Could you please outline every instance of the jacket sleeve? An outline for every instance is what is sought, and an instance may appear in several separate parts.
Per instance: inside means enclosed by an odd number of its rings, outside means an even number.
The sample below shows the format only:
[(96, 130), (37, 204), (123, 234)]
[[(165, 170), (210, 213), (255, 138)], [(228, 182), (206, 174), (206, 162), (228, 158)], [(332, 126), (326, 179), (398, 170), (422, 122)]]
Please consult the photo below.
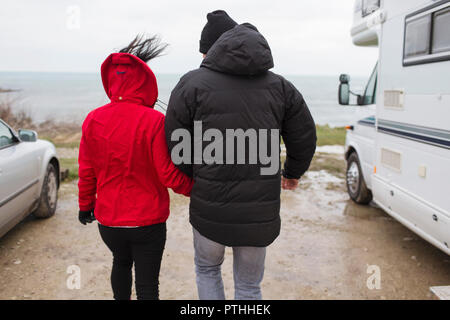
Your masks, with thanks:
[(78, 169), (79, 179), (78, 185), (79, 193), (79, 207), (80, 211), (90, 211), (95, 209), (96, 198), (97, 188), (97, 181), (93, 165), (92, 164), (90, 152), (87, 140), (89, 139), (87, 132), (88, 124), (89, 126), (90, 117), (88, 116), (84, 122), (82, 128), (82, 137), (80, 142), (78, 162), (79, 164), (79, 171)]
[(176, 164), (177, 168), (190, 177), (194, 176), (192, 167), (193, 159), (193, 118), (192, 105), (195, 99), (192, 93), (189, 94), (186, 82), (186, 77), (183, 77), (172, 92), (171, 95), (166, 113), (165, 124), (165, 129), (166, 139), (169, 151), (169, 154), (172, 154), (172, 150), (180, 141), (172, 141), (171, 137), (174, 131), (178, 129), (184, 129), (189, 132), (191, 139), (191, 159), (190, 163), (186, 163)]
[(316, 134), (316, 126), (308, 108), (300, 92), (288, 81), (284, 79), (285, 83), (286, 108), (283, 120), (281, 133), (286, 147), (286, 160), (284, 166), (284, 177), (292, 179), (298, 179), (307, 171), (309, 167), (315, 152), (317, 139)]
[(167, 188), (172, 188), (177, 193), (189, 196), (193, 185), (193, 181), (176, 167), (173, 163), (168, 152), (168, 150), (164, 128), (164, 116), (162, 115), (160, 120), (156, 127), (156, 129), (152, 141), (152, 156), (160, 182)]

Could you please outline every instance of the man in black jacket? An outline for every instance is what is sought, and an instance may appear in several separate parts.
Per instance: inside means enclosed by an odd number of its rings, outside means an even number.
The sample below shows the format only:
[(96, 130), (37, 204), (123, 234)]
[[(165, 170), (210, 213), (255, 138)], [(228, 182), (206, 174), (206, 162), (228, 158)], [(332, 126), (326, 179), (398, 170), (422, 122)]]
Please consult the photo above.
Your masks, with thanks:
[[(223, 10), (210, 13), (200, 41), (200, 51), (205, 57), (199, 69), (190, 72), (183, 76), (171, 95), (165, 123), (166, 137), (173, 161), (182, 171), (194, 178), (194, 186), (191, 193), (190, 218), (194, 233), (195, 258), (199, 299), (225, 299), (221, 271), (225, 246), (233, 247), (235, 291), (235, 299), (261, 299), (260, 283), (264, 272), (265, 248), (276, 239), (280, 231), (280, 185), (285, 189), (295, 190), (299, 179), (308, 169), (316, 148), (316, 133), (314, 121), (302, 96), (292, 84), (282, 77), (269, 71), (274, 66), (270, 47), (265, 39), (254, 26), (247, 24), (237, 25)], [(287, 153), (284, 169), (280, 171), (280, 134), (284, 141)], [(187, 144), (188, 148), (180, 148), (181, 141)]]

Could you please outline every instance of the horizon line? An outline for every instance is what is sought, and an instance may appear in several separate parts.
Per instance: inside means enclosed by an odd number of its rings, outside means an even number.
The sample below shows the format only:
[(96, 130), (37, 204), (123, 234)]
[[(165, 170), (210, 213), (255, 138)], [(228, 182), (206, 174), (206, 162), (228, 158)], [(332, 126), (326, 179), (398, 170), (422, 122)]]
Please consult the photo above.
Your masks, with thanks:
[[(34, 73), (63, 74), (87, 74), (91, 75), (98, 74), (101, 72), (85, 71), (39, 71), (31, 70), (33, 71), (19, 70), (0, 70), (0, 73)], [(282, 73), (278, 73), (284, 76), (303, 77), (339, 77), (340, 74), (296, 74)], [(156, 74), (165, 75), (181, 76), (184, 73), (164, 72), (160, 72)], [(351, 76), (356, 77), (367, 78), (367, 75), (362, 75), (354, 74)]]

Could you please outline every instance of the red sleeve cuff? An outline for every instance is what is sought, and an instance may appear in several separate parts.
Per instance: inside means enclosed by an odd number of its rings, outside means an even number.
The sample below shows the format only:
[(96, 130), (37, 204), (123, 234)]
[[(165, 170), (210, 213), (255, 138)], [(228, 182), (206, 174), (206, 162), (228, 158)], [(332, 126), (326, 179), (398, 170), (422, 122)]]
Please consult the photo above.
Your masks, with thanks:
[(96, 206), (81, 206), (80, 204), (79, 209), (81, 211), (94, 211), (95, 207)]

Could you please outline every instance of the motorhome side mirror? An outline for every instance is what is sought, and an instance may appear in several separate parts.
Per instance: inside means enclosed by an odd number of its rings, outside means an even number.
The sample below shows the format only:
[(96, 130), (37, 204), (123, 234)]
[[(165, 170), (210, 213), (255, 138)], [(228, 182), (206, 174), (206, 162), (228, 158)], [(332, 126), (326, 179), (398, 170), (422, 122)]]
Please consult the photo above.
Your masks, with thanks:
[(341, 74), (339, 78), (340, 83), (344, 83), (349, 84), (350, 80), (350, 76), (346, 74)]
[(36, 132), (32, 130), (20, 129), (18, 133), (19, 135), (20, 140), (23, 142), (36, 142), (38, 138), (38, 136)]
[(364, 96), (360, 95), (357, 95), (357, 104), (358, 106), (362, 106), (365, 105), (365, 101), (363, 100), (365, 100)]
[(349, 76), (345, 74), (341, 74), (339, 78), (340, 83), (339, 87), (338, 100), (340, 105), (349, 105), (350, 99), (350, 88), (349, 84), (350, 80), (350, 76)]

